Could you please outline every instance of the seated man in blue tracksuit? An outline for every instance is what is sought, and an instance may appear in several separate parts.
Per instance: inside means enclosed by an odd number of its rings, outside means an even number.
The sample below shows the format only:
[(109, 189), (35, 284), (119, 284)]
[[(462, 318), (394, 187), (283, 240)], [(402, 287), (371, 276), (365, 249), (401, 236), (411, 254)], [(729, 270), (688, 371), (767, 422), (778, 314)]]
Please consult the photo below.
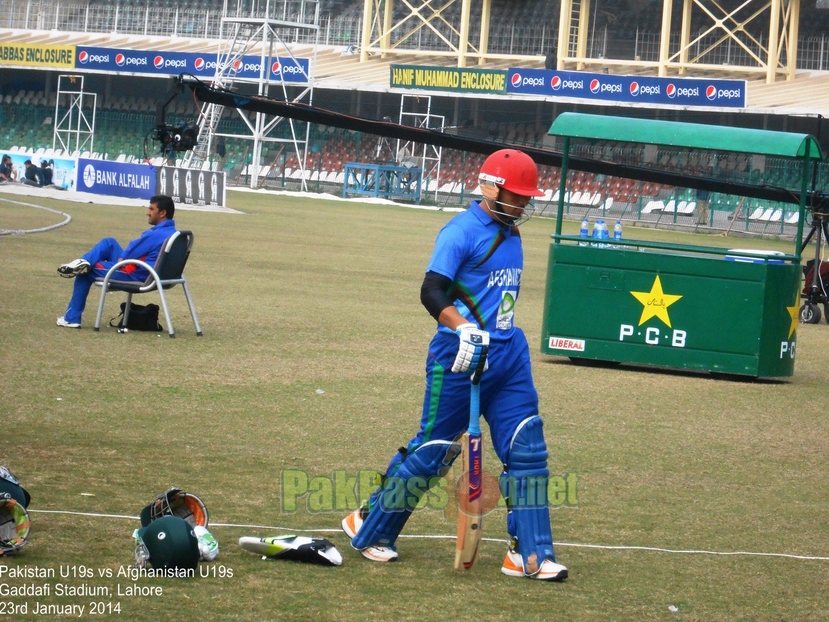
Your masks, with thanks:
[[(174, 217), (175, 206), (171, 198), (163, 195), (151, 197), (147, 212), (148, 222), (152, 226), (123, 250), (115, 238), (104, 238), (82, 257), (59, 267), (58, 273), (67, 278), (75, 277), (73, 293), (64, 315), (56, 320), (58, 326), (72, 328), (81, 328), (81, 319), (89, 292), (96, 279), (103, 278), (114, 264), (123, 259), (138, 259), (153, 267), (165, 241), (176, 231)], [(118, 271), (117, 280), (143, 282), (149, 277), (148, 272), (143, 268), (133, 264), (128, 264)]]

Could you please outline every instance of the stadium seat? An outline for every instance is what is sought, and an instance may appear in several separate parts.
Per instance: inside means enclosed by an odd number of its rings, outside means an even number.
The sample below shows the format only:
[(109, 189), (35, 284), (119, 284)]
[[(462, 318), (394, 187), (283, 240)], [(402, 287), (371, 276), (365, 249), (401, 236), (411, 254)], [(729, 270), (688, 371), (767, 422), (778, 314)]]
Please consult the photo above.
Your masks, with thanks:
[[(133, 295), (158, 291), (161, 304), (170, 337), (174, 338), (175, 334), (164, 291), (180, 284), (183, 288), (185, 296), (198, 337), (203, 335), (184, 273), (184, 269), (192, 249), (194, 237), (191, 231), (177, 231), (166, 240), (153, 267), (138, 259), (128, 259), (117, 262), (107, 273), (103, 279), (98, 279), (95, 284), (102, 287), (101, 295), (93, 331), (99, 332), (106, 294), (111, 291), (119, 291), (126, 292), (127, 296), (124, 318), (126, 324)], [(116, 272), (126, 265), (141, 266), (148, 270), (149, 276), (144, 282), (126, 281), (116, 281)]]
[(654, 211), (662, 211), (665, 206), (663, 202), (658, 200), (650, 200), (643, 209), (641, 213), (644, 214), (648, 214)]

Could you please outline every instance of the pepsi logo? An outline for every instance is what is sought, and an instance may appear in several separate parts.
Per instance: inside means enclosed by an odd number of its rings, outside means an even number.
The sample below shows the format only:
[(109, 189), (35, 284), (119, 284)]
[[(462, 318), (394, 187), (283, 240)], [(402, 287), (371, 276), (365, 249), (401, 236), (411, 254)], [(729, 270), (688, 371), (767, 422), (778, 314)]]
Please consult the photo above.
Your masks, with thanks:
[(716, 99), (717, 95), (717, 90), (715, 86), (711, 85), (709, 85), (706, 89), (705, 93), (708, 100), (712, 100)]
[(553, 76), (551, 80), (550, 85), (553, 90), (558, 90), (561, 88), (562, 84), (562, 80), (560, 76), (556, 75), (554, 76)]
[(592, 79), (589, 86), (590, 90), (593, 94), (599, 93), (601, 85), (598, 79)]
[(514, 87), (518, 87), (520, 86), (522, 81), (522, 77), (520, 74), (516, 73), (511, 77), (511, 85)]
[(164, 65), (164, 58), (160, 55), (155, 57), (153, 63), (155, 68), (162, 68)]
[(238, 71), (242, 67), (242, 63), (241, 59), (238, 59), (234, 61), (232, 66), (234, 70)]
[(89, 59), (89, 54), (86, 50), (82, 51), (78, 54), (78, 61), (83, 64), (87, 63)]
[(629, 89), (630, 93), (633, 97), (638, 95), (640, 91), (640, 87), (638, 83), (639, 82), (633, 81), (630, 84)]
[[(716, 90), (716, 98), (719, 99), (723, 98), (726, 99), (732, 99), (736, 98), (738, 99), (742, 98), (742, 90), (738, 88), (733, 89), (720, 89)], [(714, 99), (714, 96), (709, 96), (709, 99)], [(708, 87), (713, 89), (713, 87)], [(706, 90), (706, 94), (708, 93)]]
[(117, 53), (115, 57), (115, 62), (117, 66), (122, 66), (126, 63), (124, 54), (120, 53)]
[(279, 61), (274, 61), (272, 64), (271, 68), (271, 72), (274, 74), (279, 74), (281, 71), (281, 66)]
[(677, 91), (677, 86), (670, 82), (666, 88), (666, 95), (670, 98), (672, 99), (676, 97)]
[(203, 58), (199, 57), (194, 61), (194, 66), (195, 70), (200, 71), (204, 69), (205, 67), (205, 61)]

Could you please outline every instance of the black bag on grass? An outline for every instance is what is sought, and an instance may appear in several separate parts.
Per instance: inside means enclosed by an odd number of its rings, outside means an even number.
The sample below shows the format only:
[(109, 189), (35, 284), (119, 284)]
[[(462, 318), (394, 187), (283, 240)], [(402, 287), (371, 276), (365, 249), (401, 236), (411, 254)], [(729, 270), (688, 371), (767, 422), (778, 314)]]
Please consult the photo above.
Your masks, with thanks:
[(126, 328), (130, 330), (147, 331), (164, 331), (158, 320), (160, 307), (156, 304), (140, 305), (133, 303), (130, 306), (130, 310), (126, 327), (123, 321), (126, 305), (126, 301), (120, 304), (120, 315), (110, 320), (110, 326), (121, 329)]

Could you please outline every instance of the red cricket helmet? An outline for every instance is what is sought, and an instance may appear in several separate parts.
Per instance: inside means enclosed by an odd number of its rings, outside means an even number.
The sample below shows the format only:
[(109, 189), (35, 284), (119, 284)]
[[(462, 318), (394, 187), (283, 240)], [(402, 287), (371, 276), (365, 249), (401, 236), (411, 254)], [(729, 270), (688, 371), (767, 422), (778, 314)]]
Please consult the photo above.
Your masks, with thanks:
[(486, 183), (493, 184), (521, 196), (543, 196), (544, 192), (538, 189), (538, 168), (530, 156), (516, 149), (501, 149), (488, 156), (480, 169), (479, 180), (482, 186)]

